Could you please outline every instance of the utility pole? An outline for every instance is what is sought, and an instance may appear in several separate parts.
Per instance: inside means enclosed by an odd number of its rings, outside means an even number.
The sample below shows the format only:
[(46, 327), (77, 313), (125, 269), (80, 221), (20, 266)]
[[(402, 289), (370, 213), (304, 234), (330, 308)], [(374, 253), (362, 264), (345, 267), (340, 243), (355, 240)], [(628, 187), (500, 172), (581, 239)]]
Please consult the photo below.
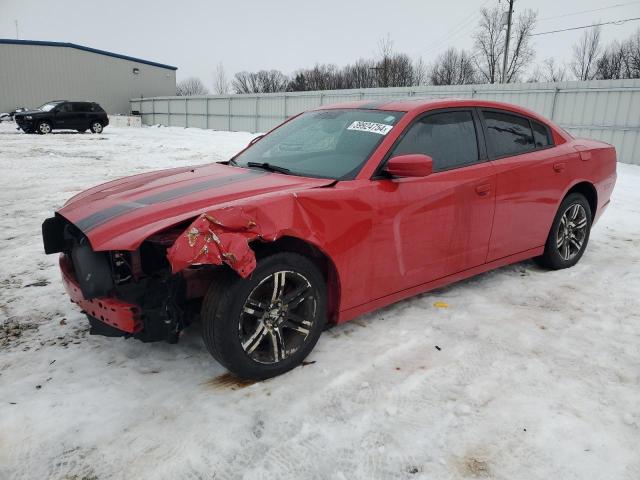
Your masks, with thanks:
[(18, 41), (19, 37), (18, 20), (16, 20), (18, 19), (14, 20), (16, 33), (16, 38)]
[(508, 0), (509, 4), (509, 9), (507, 13), (507, 26), (505, 42), (504, 54), (503, 63), (502, 76), (501, 83), (506, 83), (507, 68), (510, 37), (512, 20), (513, 8), (514, 0)]

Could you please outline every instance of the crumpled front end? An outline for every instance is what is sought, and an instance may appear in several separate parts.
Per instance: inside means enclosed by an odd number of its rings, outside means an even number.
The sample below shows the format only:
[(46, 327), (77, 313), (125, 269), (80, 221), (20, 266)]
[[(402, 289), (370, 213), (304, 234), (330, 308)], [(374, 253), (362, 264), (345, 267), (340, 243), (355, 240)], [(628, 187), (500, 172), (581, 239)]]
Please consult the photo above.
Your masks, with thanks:
[(173, 274), (165, 257), (166, 249), (178, 235), (177, 231), (154, 236), (134, 251), (94, 251), (83, 233), (72, 224), (59, 216), (46, 220), (42, 227), (46, 253), (60, 253), (60, 267), (64, 286), (72, 301), (77, 304), (88, 317), (92, 326), (91, 333), (113, 336), (132, 336), (144, 341), (177, 340), (179, 333), (193, 319), (192, 301), (205, 293), (210, 273), (198, 268), (185, 270), (179, 274)]
[(103, 297), (91, 299), (85, 298), (83, 294), (79, 283), (75, 275), (70, 257), (62, 253), (59, 262), (64, 286), (72, 302), (77, 304), (80, 308), (95, 319), (100, 321), (113, 328), (126, 334), (134, 335), (142, 331), (143, 327), (140, 307), (132, 303), (126, 302), (113, 297)]

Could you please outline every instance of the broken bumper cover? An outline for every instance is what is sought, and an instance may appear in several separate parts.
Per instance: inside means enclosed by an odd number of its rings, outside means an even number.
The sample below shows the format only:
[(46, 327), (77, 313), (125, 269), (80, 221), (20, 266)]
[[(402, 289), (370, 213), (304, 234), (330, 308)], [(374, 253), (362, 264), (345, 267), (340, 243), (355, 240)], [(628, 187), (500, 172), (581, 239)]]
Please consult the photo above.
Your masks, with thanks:
[(75, 276), (71, 262), (68, 256), (62, 254), (60, 257), (60, 267), (64, 286), (72, 301), (80, 306), (87, 314), (104, 323), (119, 330), (131, 334), (139, 333), (143, 327), (140, 308), (136, 305), (114, 298), (109, 297), (97, 298), (90, 300), (84, 298), (77, 280)]

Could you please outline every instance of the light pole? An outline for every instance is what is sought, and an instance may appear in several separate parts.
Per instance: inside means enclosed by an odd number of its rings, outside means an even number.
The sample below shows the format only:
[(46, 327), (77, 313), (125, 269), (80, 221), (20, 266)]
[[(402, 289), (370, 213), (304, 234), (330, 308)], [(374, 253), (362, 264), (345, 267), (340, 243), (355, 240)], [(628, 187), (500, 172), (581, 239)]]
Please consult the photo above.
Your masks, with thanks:
[(503, 63), (501, 83), (506, 83), (507, 68), (509, 47), (511, 28), (513, 8), (514, 0), (509, 0), (509, 9), (507, 15), (507, 29), (506, 33), (504, 54)]

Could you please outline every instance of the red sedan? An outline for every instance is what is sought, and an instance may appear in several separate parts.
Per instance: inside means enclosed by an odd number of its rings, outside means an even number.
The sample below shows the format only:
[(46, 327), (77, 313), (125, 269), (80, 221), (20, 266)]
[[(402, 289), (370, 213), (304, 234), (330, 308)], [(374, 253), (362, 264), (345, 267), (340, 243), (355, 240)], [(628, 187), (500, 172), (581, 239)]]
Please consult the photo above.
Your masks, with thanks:
[(516, 106), (488, 101), (413, 99), (336, 105), (299, 114), (252, 143), (228, 162), (153, 172), (110, 182), (78, 194), (42, 225), (46, 253), (60, 253), (63, 280), (70, 297), (87, 314), (94, 334), (133, 336), (142, 340), (177, 340), (182, 329), (199, 317), (207, 349), (227, 368), (240, 377), (260, 379), (278, 375), (298, 365), (309, 354), (327, 323), (338, 323), (414, 295), (493, 269), (534, 257), (550, 270), (571, 267), (584, 255), (592, 225), (607, 207), (616, 178), (616, 155), (613, 146), (598, 141), (577, 139), (536, 113)]

